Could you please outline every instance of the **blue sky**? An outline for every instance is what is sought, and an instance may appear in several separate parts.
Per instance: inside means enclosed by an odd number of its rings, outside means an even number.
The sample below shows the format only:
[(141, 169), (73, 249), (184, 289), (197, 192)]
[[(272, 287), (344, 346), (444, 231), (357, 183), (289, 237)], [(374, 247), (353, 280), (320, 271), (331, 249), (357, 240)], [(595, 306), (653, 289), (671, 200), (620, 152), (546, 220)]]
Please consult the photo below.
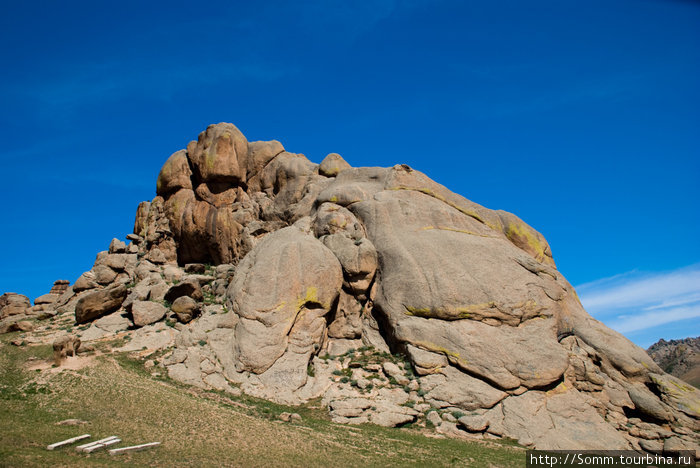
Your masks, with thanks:
[[(547, 236), (560, 270), (580, 291), (592, 314), (645, 347), (658, 339), (700, 335), (698, 296), (700, 166), (700, 9), (698, 2), (665, 0), (488, 2), (408, 1), (345, 2), (328, 0), (289, 2), (208, 2), (199, 7), (190, 2), (6, 2), (1, 18), (0, 124), (4, 229), (0, 230), (0, 291), (18, 291), (33, 298), (48, 291), (55, 278), (76, 279), (115, 236), (123, 238), (131, 229), (137, 203), (155, 196), (155, 179), (162, 163), (212, 122), (231, 121), (251, 140), (272, 138), (318, 162), (329, 152), (339, 152), (354, 166), (406, 163), (470, 199), (491, 208), (512, 211)], [(689, 282), (688, 289), (672, 294), (662, 287), (644, 303), (609, 299), (646, 291), (653, 279)], [(691, 311), (680, 312), (667, 305), (675, 300)], [(659, 324), (652, 311), (670, 320)]]

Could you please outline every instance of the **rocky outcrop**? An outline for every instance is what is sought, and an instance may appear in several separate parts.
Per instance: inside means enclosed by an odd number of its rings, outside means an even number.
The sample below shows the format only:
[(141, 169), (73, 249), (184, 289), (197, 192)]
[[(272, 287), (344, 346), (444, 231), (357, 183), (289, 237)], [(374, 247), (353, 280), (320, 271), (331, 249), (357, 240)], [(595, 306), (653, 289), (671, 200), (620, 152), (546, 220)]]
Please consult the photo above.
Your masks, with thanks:
[(332, 252), (313, 236), (296, 226), (290, 226), (269, 235), (248, 254), (239, 266), (227, 293), (229, 308), (239, 317), (232, 336), (233, 359), (236, 364), (235, 371), (243, 374), (240, 378), (250, 378), (252, 384), (280, 394), (296, 391), (307, 382), (307, 367), (312, 355), (320, 350), (326, 330), (326, 316), (335, 304), (342, 285), (342, 272), (340, 264)]
[(3, 334), (18, 331), (24, 332), (33, 330), (35, 326), (32, 321), (37, 318), (48, 318), (40, 313), (46, 308), (45, 304), (53, 301), (56, 296), (52, 295), (47, 295), (37, 298), (38, 304), (32, 307), (29, 298), (23, 295), (15, 293), (4, 293), (0, 298), (0, 334)]
[(0, 298), (0, 319), (4, 319), (8, 317), (15, 316), (26, 315), (30, 313), (31, 303), (27, 297), (23, 295), (15, 293), (4, 293)]
[[(639, 439), (627, 424), (663, 424), (699, 427), (695, 410), (698, 393), (688, 390), (678, 392), (644, 351), (586, 314), (573, 288), (556, 269), (551, 250), (544, 237), (513, 214), (489, 210), (450, 191), (404, 164), (389, 168), (353, 168), (338, 154), (330, 154), (317, 166), (301, 155), (286, 152), (278, 141), (250, 143), (231, 123), (211, 127), (166, 162), (158, 179), (157, 197), (137, 210), (135, 233), (145, 238), (138, 252), (180, 263), (239, 263), (225, 296), (233, 317), (224, 345), (217, 352), (228, 378), (250, 394), (295, 403), (326, 394), (328, 385), (316, 376), (325, 372), (316, 357), (347, 348), (349, 342), (406, 355), (430, 406), (468, 412), (461, 421), (445, 421), (468, 431), (511, 437), (530, 447), (557, 448), (573, 443), (582, 448), (639, 448)], [(388, 411), (376, 416), (363, 402), (342, 403), (342, 398), (328, 401), (334, 415), (388, 424), (401, 424), (414, 418), (410, 411)], [(391, 376), (392, 382), (404, 384), (404, 377)], [(525, 414), (541, 422), (532, 425)]]
[(191, 385), (253, 395), (293, 405), (320, 397), (335, 421), (350, 424), (369, 422), (387, 426), (420, 423), (448, 435), (513, 438), (525, 446), (543, 449), (622, 449), (663, 450), (674, 447), (697, 447), (700, 424), (700, 392), (665, 372), (640, 348), (587, 314), (570, 284), (556, 268), (549, 245), (542, 235), (511, 213), (486, 209), (451, 191), (404, 164), (388, 168), (353, 168), (337, 154), (329, 154), (319, 166), (302, 155), (285, 151), (279, 141), (251, 142), (232, 124), (216, 124), (167, 160), (158, 178), (155, 199), (139, 204), (129, 244), (116, 240), (51, 307), (74, 315), (78, 323), (90, 324), (80, 337), (85, 342), (124, 332), (132, 338), (122, 349), (141, 353), (163, 351), (158, 363), (172, 378)]
[(67, 356), (74, 356), (76, 355), (81, 343), (80, 339), (71, 335), (65, 335), (53, 341), (54, 359), (54, 364), (59, 366)]
[(650, 356), (664, 371), (681, 379), (689, 383), (697, 388), (700, 388), (700, 337), (671, 340), (667, 341), (662, 339), (648, 348), (647, 352)]
[(75, 311), (76, 323), (80, 324), (88, 322), (118, 310), (124, 301), (127, 295), (127, 288), (123, 285), (119, 285), (114, 287), (93, 292), (82, 297), (77, 303), (75, 307)]
[(48, 293), (38, 297), (34, 300), (34, 305), (32, 308), (32, 312), (36, 314), (54, 309), (54, 305), (69, 288), (70, 284), (69, 280), (56, 280)]
[(59, 297), (67, 291), (70, 285), (70, 280), (56, 280), (48, 293)]

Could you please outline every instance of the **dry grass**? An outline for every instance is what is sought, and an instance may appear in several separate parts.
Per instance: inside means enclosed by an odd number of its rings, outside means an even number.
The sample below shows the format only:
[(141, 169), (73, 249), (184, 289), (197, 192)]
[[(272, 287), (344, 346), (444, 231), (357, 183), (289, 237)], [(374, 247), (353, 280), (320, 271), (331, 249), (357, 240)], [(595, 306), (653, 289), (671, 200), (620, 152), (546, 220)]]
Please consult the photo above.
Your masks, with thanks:
[[(12, 334), (0, 338), (0, 466), (7, 466), (266, 466), (522, 466), (525, 459), (522, 449), (500, 444), (429, 438), (412, 428), (387, 429), (369, 425), (354, 427), (335, 424), (329, 421), (325, 410), (313, 407), (290, 408), (247, 397), (233, 397), (187, 388), (165, 380), (153, 379), (138, 363), (123, 356), (102, 356), (94, 360), (90, 366), (75, 370), (29, 369), (28, 359), (50, 359), (51, 348), (44, 346), (19, 348), (9, 345)], [(45, 445), (83, 433), (91, 433), (95, 439), (117, 434), (124, 442), (118, 446), (160, 441), (163, 445), (155, 450), (111, 457), (107, 453), (79, 454), (69, 447), (50, 452), (45, 450)], [(304, 417), (300, 423), (283, 423), (276, 418), (283, 411), (296, 411)], [(82, 426), (56, 426), (56, 422), (70, 418), (85, 420), (90, 423)]]

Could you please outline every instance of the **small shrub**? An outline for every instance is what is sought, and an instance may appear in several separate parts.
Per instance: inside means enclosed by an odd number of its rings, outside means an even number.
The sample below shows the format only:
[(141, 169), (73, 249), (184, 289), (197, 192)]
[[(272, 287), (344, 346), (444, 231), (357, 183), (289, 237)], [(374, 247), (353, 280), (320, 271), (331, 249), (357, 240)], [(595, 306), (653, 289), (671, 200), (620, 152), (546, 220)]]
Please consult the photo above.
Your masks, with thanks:
[(353, 380), (355, 379), (351, 380), (350, 381), (351, 386), (356, 387), (358, 387), (358, 383), (357, 380)]
[(340, 380), (342, 383), (346, 383), (350, 381), (350, 378), (347, 376), (343, 376)]
[(409, 393), (411, 392), (409, 391), (411, 391), (409, 386), (408, 385), (404, 385), (403, 388), (404, 392)]
[(198, 343), (201, 346), (205, 346), (207, 344), (206, 340), (199, 340)]
[(216, 299), (215, 295), (209, 292), (204, 292), (203, 295), (203, 302), (208, 305), (216, 303)]
[(307, 366), (307, 375), (311, 377), (314, 377), (315, 375), (315, 369), (313, 365), (314, 364), (309, 363)]
[(48, 386), (38, 384), (34, 382), (30, 382), (24, 389), (25, 395), (40, 394), (47, 394), (52, 393)]
[(342, 370), (335, 370), (331, 373), (334, 375), (339, 376), (343, 375), (343, 374)]
[(451, 412), (452, 416), (453, 416), (457, 419), (459, 419), (467, 414), (461, 411), (456, 410)]

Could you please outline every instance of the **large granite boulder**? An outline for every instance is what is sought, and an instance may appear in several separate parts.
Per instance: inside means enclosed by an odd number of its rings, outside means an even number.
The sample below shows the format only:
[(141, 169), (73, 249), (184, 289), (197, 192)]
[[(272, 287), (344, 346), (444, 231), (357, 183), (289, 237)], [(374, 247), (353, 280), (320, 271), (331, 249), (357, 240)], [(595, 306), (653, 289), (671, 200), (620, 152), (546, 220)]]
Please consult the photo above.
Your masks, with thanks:
[(187, 153), (199, 179), (204, 182), (231, 182), (246, 183), (247, 173), (247, 164), (248, 144), (247, 140), (233, 124), (223, 123), (216, 125), (211, 125), (199, 137), (198, 142), (193, 142), (188, 146)]
[(232, 336), (232, 350), (237, 372), (246, 372), (258, 375), (263, 385), (282, 391), (294, 391), (306, 383), (306, 368), (312, 354), (320, 350), (326, 327), (325, 316), (335, 304), (342, 285), (342, 268), (332, 252), (314, 237), (295, 226), (291, 226), (270, 234), (243, 259), (227, 292), (229, 308), (239, 317)]
[(164, 318), (167, 312), (167, 310), (162, 304), (151, 301), (141, 301), (137, 300), (131, 305), (131, 309), (134, 325), (140, 327), (154, 323)]
[(192, 173), (187, 156), (186, 150), (180, 150), (170, 156), (170, 157), (163, 166), (157, 180), (157, 194), (162, 196), (174, 193), (181, 189), (193, 189), (191, 179)]
[(122, 284), (113, 287), (99, 290), (94, 292), (88, 293), (79, 299), (75, 307), (75, 317), (78, 324), (89, 322), (103, 316), (118, 310), (126, 298), (127, 294), (127, 288)]

